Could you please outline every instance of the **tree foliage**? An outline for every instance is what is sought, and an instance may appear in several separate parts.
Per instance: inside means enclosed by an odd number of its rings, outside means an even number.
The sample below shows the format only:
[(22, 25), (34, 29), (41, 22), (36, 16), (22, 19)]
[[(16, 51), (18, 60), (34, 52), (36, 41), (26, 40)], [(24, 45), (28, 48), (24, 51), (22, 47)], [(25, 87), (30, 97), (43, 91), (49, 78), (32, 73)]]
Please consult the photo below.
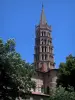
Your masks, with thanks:
[(20, 54), (15, 51), (15, 41), (11, 39), (9, 41), (8, 39), (6, 43), (5, 44), (1, 38), (0, 40), (0, 100), (15, 100), (15, 98), (20, 96), (22, 97), (26, 94), (24, 93), (29, 93), (32, 87), (33, 89), (35, 86), (35, 82), (31, 81), (32, 73), (34, 73), (34, 70), (32, 69), (32, 65), (31, 65), (27, 63), (23, 60), (21, 58)]
[(63, 87), (60, 86), (57, 88), (56, 89), (52, 95), (50, 96), (49, 100), (75, 100), (75, 93), (73, 88), (69, 87), (68, 90), (70, 91), (65, 91), (67, 90)]
[(60, 63), (59, 69), (59, 73), (57, 83), (58, 86), (61, 85), (64, 87), (66, 87), (67, 90), (68, 85), (73, 86), (75, 90), (75, 57), (71, 55), (70, 54), (67, 58), (66, 56), (66, 62), (64, 63)]

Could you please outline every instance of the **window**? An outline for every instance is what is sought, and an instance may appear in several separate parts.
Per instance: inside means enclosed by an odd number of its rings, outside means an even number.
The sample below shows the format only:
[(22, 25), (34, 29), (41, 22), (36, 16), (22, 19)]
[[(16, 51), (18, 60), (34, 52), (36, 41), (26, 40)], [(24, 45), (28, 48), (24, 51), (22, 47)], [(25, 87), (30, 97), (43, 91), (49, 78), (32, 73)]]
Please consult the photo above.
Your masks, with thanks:
[(46, 34), (46, 32), (44, 32), (44, 37)]
[(47, 53), (45, 56), (45, 60), (47, 60)]
[(43, 30), (42, 32), (42, 37), (43, 35)]
[(47, 48), (45, 45), (45, 51), (46, 53), (46, 48)]
[(44, 31), (42, 31), (42, 36), (46, 36), (46, 32)]
[(44, 59), (44, 55), (42, 55), (42, 61)]
[(42, 53), (44, 50), (43, 51), (44, 47), (42, 46)]
[(43, 44), (43, 39), (41, 39), (41, 44)]
[(43, 40), (42, 43), (43, 45)]
[(45, 42), (46, 45), (46, 40), (44, 40)]
[(43, 43), (43, 38), (42, 40), (42, 45)]

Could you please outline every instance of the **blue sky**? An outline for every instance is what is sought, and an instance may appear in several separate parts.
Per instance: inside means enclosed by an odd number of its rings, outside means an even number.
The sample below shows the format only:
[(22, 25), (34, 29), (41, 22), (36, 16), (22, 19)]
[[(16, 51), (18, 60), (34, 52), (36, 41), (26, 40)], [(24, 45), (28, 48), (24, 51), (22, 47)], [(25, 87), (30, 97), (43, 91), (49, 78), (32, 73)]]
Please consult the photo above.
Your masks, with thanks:
[(60, 63), (65, 61), (65, 57), (71, 54), (75, 55), (75, 0), (0, 0), (0, 37), (5, 41), (10, 38), (15, 38), (16, 44), (16, 50), (21, 54), (22, 58), (26, 60), (28, 62), (32, 63), (33, 61), (34, 47), (35, 29), (35, 25), (37, 25), (39, 23), (41, 11), (42, 5), (42, 1), (44, 5), (44, 9), (47, 21), (49, 25), (52, 25), (52, 34), (54, 50), (56, 66), (58, 69), (58, 66)]

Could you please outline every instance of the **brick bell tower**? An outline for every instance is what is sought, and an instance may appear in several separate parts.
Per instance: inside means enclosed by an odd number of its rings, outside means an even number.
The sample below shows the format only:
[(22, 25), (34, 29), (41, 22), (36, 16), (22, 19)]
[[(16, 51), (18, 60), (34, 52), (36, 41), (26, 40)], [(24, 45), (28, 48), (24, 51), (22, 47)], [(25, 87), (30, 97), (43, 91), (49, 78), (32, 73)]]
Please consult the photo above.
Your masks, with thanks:
[(52, 40), (51, 33), (52, 31), (51, 26), (50, 26), (47, 24), (44, 12), (43, 4), (42, 7), (42, 9), (40, 21), (39, 26), (38, 24), (35, 28), (35, 45), (34, 50), (35, 48), (34, 61), (36, 69), (37, 70), (42, 72), (46, 72), (50, 70), (51, 69), (55, 69), (54, 59), (53, 50)]

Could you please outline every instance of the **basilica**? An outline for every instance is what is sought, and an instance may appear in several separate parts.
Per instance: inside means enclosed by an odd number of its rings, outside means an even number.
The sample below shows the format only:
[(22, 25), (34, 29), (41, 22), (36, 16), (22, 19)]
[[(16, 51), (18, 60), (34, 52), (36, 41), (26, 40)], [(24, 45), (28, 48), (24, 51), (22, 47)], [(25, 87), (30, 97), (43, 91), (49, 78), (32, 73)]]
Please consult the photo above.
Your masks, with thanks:
[[(33, 75), (32, 80), (35, 81), (36, 85), (36, 87), (33, 91), (33, 88), (31, 91), (33, 95), (34, 98), (36, 94), (36, 97), (37, 95), (36, 99), (32, 98), (31, 100), (45, 100), (47, 99), (42, 98), (50, 95), (50, 90), (55, 89), (56, 85), (57, 75), (57, 69), (55, 67), (54, 56), (53, 51), (54, 47), (53, 49), (52, 38), (52, 29), (51, 25), (48, 25), (46, 19), (44, 11), (44, 7), (42, 6), (41, 16), (40, 18), (40, 22), (37, 26), (36, 24), (35, 31), (35, 39), (34, 54), (34, 61), (35, 69), (36, 73)], [(40, 97), (38, 96), (42, 96)], [(39, 99), (37, 98), (39, 97)]]
[(32, 76), (31, 80), (33, 80), (36, 84), (36, 85), (35, 89), (31, 89), (31, 94), (26, 94), (26, 95), (25, 99), (20, 98), (22, 99), (19, 100), (48, 100), (48, 99), (50, 96), (52, 92), (52, 90), (54, 90), (55, 89), (57, 84), (56, 83), (57, 78), (58, 74), (58, 70), (55, 67), (55, 66), (53, 48), (54, 50), (53, 46), (52, 41), (52, 29), (51, 25), (48, 25), (46, 19), (44, 12), (44, 8), (42, 4), (42, 9), (41, 13), (40, 22), (37, 26), (36, 24), (35, 31), (35, 39), (34, 54), (34, 60), (35, 72)]

